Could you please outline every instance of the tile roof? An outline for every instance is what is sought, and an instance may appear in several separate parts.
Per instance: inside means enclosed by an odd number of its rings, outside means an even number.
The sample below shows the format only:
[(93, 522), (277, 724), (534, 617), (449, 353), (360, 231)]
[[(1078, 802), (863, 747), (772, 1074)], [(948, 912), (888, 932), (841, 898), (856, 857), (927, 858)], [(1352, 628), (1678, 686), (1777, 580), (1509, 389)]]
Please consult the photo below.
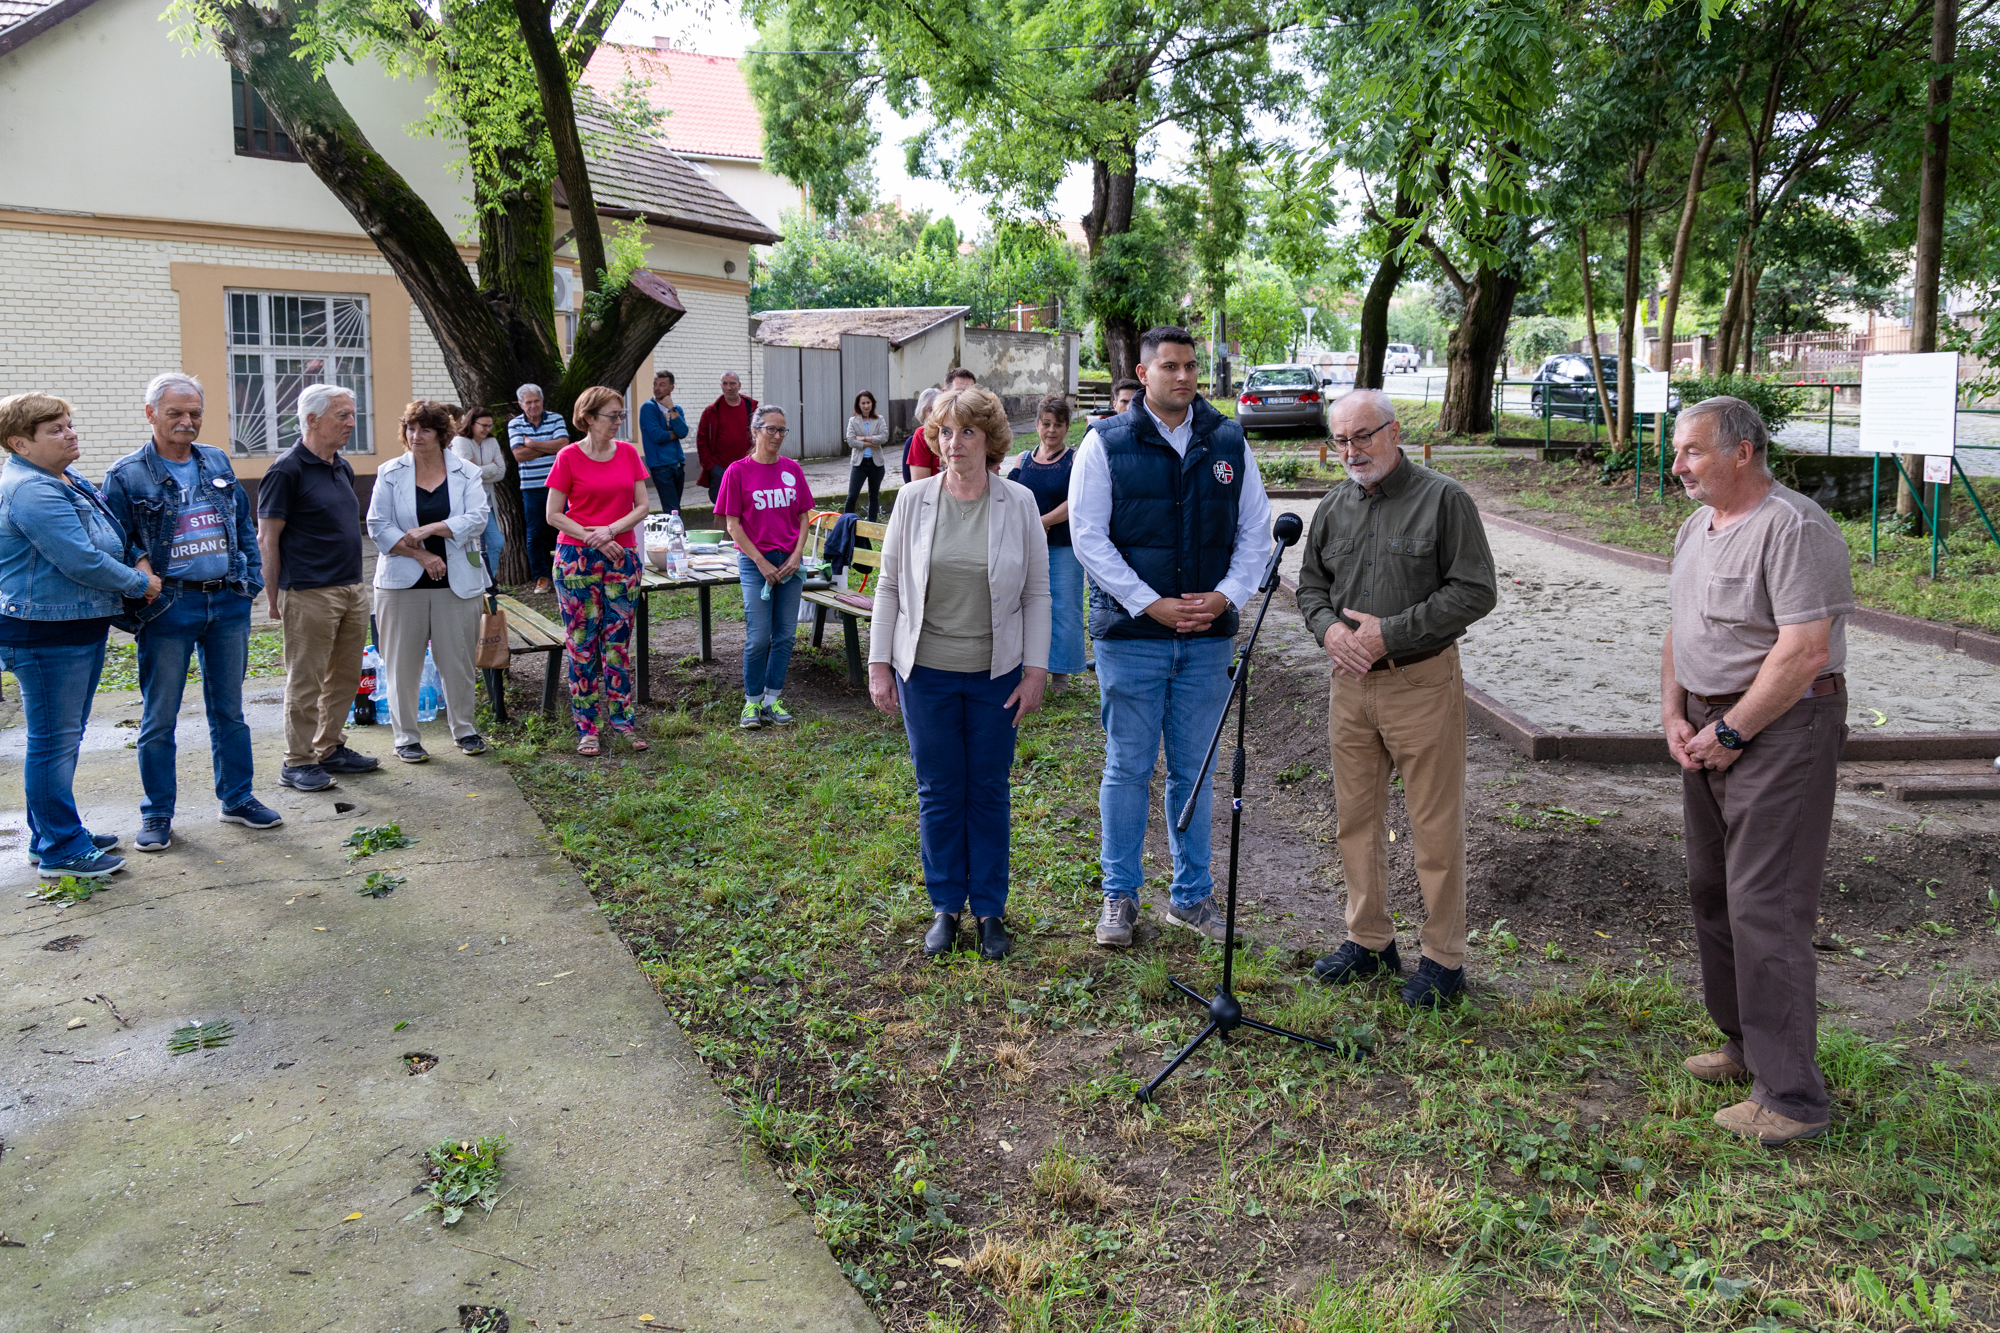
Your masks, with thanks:
[(893, 347), (900, 347), (925, 331), (969, 313), (969, 306), (774, 310), (760, 312), (756, 340), (765, 345), (837, 349), (842, 333), (887, 337)]
[(736, 59), (666, 49), (606, 44), (598, 47), (581, 80), (601, 96), (611, 97), (628, 76), (645, 84), (649, 105), (670, 112), (659, 131), (671, 149), (685, 155), (723, 157), (759, 161), (763, 159), (760, 117)]
[[(615, 215), (639, 215), (660, 226), (760, 244), (774, 244), (783, 239), (676, 155), (655, 143), (625, 141), (590, 162), (590, 172), (599, 212)], [(578, 125), (588, 140), (616, 140), (618, 134), (608, 122), (579, 110)], [(567, 207), (559, 182), (556, 189), (557, 202)]]
[(87, 8), (93, 0), (7, 0), (0, 0), (0, 56), (8, 53), (41, 33)]

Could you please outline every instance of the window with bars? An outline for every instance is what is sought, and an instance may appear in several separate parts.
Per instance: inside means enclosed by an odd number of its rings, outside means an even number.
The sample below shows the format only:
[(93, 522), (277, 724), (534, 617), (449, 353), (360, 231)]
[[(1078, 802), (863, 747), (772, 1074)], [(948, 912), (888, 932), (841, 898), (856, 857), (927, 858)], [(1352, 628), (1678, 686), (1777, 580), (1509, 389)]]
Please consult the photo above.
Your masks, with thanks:
[(260, 95), (247, 83), (240, 70), (231, 69), (235, 151), (239, 155), (298, 162), (303, 160), (293, 143), (280, 127)]
[(353, 391), (358, 423), (344, 453), (372, 454), (371, 387), (368, 311), (366, 297), (231, 290), (226, 293), (232, 447), (237, 454), (269, 456), (286, 450), (299, 441), (298, 395), (313, 383), (330, 383)]

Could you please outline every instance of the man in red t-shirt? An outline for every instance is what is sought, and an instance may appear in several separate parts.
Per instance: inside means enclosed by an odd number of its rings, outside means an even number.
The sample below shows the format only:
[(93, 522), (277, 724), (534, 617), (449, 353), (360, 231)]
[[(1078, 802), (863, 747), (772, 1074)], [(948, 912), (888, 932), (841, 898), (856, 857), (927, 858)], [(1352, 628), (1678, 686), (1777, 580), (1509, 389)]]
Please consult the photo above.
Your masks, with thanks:
[(717, 499), (724, 471), (734, 462), (750, 453), (752, 445), (750, 423), (758, 401), (741, 393), (741, 380), (735, 372), (726, 372), (721, 379), (721, 396), (701, 411), (696, 433), (697, 459), (702, 468), (696, 482), (709, 490), (712, 508)]

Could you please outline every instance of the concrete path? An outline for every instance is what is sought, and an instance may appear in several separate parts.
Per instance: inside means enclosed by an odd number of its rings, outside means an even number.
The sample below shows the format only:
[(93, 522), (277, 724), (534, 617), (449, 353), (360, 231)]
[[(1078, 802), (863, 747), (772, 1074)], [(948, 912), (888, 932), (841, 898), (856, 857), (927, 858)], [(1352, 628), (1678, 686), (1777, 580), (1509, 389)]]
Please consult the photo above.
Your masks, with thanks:
[[(0, 708), (0, 882), (0, 1231), (26, 1248), (0, 1248), (0, 1329), (432, 1331), (459, 1327), (461, 1304), (504, 1307), (514, 1329), (877, 1330), (877, 1322), (815, 1235), (809, 1219), (740, 1138), (702, 1066), (496, 759), (457, 756), (436, 723), (429, 765), (387, 767), (311, 798), (277, 788), (279, 681), (251, 682), (261, 795), (286, 815), (285, 828), (260, 834), (216, 821), (197, 688), (181, 724), (181, 813), (170, 852), (141, 857), (86, 902), (62, 910), (30, 902), (19, 784), (25, 735), (13, 700)], [(509, 1142), (502, 1204), (445, 1229), (432, 1214), (410, 1220), (423, 1149), (442, 1140), (504, 1134)], [(133, 834), (139, 794), (131, 739), (136, 695), (99, 695), (77, 785), (93, 829)], [(340, 843), (356, 825), (398, 822), (417, 845), (349, 865)], [(207, 1053), (169, 1056), (169, 1033), (192, 1020), (228, 1020), (234, 1040)], [(380, 901), (357, 894), (362, 872), (393, 867), (408, 882)], [(358, 732), (358, 749), (390, 757), (386, 727)], [(435, 1069), (412, 1076), (406, 1055), (436, 1056)]]

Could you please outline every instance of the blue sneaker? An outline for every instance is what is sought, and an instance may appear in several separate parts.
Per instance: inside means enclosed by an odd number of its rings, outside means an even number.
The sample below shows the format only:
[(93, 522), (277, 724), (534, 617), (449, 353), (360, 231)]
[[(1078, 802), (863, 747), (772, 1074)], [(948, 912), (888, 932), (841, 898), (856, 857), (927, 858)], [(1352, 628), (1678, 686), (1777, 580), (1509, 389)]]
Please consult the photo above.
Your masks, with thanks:
[(80, 878), (99, 878), (108, 876), (124, 867), (124, 859), (93, 848), (82, 856), (65, 863), (39, 862), (38, 874), (43, 879)]
[(142, 829), (135, 839), (134, 845), (136, 850), (150, 853), (164, 851), (171, 845), (171, 818), (163, 816), (149, 816), (143, 820)]
[(238, 824), (257, 830), (267, 830), (281, 826), (285, 822), (280, 814), (253, 797), (236, 807), (223, 810), (219, 816), (220, 822)]
[[(95, 848), (100, 851), (108, 851), (118, 847), (120, 840), (119, 835), (107, 834), (92, 835), (92, 840)], [(40, 854), (32, 851), (28, 853), (29, 864), (39, 866), (41, 862)]]

